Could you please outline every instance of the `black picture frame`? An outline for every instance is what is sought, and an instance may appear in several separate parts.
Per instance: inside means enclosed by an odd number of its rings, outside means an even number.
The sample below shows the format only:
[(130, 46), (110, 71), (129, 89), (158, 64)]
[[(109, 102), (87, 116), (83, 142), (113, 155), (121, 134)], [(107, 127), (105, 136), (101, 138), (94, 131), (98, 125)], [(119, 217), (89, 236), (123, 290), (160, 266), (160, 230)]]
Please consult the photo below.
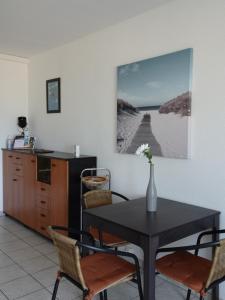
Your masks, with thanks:
[(60, 113), (61, 111), (61, 91), (60, 82), (60, 78), (53, 78), (55, 79), (46, 80), (46, 87), (47, 113)]

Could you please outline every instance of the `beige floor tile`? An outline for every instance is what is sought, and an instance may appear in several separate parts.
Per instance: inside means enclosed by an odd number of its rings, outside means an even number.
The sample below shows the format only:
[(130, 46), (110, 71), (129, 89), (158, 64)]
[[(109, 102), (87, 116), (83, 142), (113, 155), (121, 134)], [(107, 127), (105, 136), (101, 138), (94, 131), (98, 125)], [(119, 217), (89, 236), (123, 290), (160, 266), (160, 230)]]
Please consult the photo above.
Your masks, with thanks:
[[(19, 300), (51, 300), (51, 293), (44, 289), (37, 291), (28, 295), (18, 299)], [(1, 297), (0, 299), (1, 300)]]
[(3, 241), (2, 243), (0, 239), (0, 250), (1, 250), (6, 253), (10, 251), (15, 250), (13, 251), (24, 249), (29, 246), (28, 244), (21, 240), (17, 240), (9, 242), (4, 243)]
[[(186, 299), (187, 291), (187, 289), (183, 287), (177, 285), (172, 282), (168, 282), (167, 280), (162, 279), (162, 281), (161, 285), (157, 286), (156, 289), (156, 300), (167, 300), (171, 299), (178, 300), (182, 300)], [(197, 293), (192, 293), (192, 295), (191, 300), (199, 300), (199, 295), (195, 294)], [(204, 298), (206, 300), (210, 300), (210, 295)]]
[(9, 217), (3, 216), (1, 216), (0, 219), (0, 224), (1, 226), (9, 224), (17, 224), (19, 223)]
[(48, 287), (54, 285), (55, 282), (58, 269), (59, 269), (58, 266), (54, 266), (48, 269), (43, 270), (34, 274), (33, 273), (33, 277), (37, 280), (43, 285), (46, 287)]
[(22, 240), (26, 241), (25, 242), (31, 246), (36, 246), (42, 244), (46, 242), (46, 239), (40, 236), (41, 235), (33, 234), (35, 235), (24, 237), (26, 238), (22, 238)]
[[(67, 281), (62, 281), (64, 282), (61, 282), (58, 289), (57, 298), (60, 300), (70, 300), (81, 299), (80, 297), (82, 294), (81, 290), (79, 289), (74, 285), (73, 285)], [(54, 287), (54, 285), (50, 287), (48, 287), (48, 289), (51, 293), (52, 292)]]
[(118, 299), (129, 300), (134, 299), (137, 295), (138, 297), (138, 292), (136, 288), (135, 288), (130, 285), (130, 286), (126, 284), (122, 284), (115, 287), (108, 289), (108, 298), (114, 300)]
[(5, 228), (0, 225), (0, 233), (8, 232)]
[(9, 231), (9, 232), (14, 233), (18, 231), (24, 230), (26, 227), (20, 223), (12, 223), (10, 224), (2, 225), (2, 227), (3, 227)]
[(0, 287), (4, 294), (10, 299), (16, 299), (36, 291), (42, 289), (42, 286), (35, 280), (30, 276), (25, 276), (27, 277), (20, 278), (7, 283), (1, 285)]
[(18, 264), (25, 270), (25, 271), (31, 274), (33, 274), (42, 270), (47, 269), (56, 265), (50, 260), (48, 258), (43, 256), (40, 256), (26, 261), (24, 261)]
[(8, 282), (17, 278), (23, 277), (27, 275), (28, 274), (17, 265), (14, 264), (3, 268), (0, 268), (0, 284), (7, 282)]
[(18, 236), (17, 238), (15, 235), (11, 233), (6, 230), (2, 231), (0, 231), (0, 242), (2, 243), (9, 242), (13, 241), (18, 240)]
[(43, 254), (46, 254), (44, 255), (50, 254), (56, 252), (55, 247), (51, 242), (45, 242), (45, 243), (35, 246), (34, 249), (35, 249)]
[(14, 262), (5, 254), (1, 252), (0, 253), (0, 268), (9, 266), (10, 265), (14, 264)]
[(4, 243), (13, 242), (20, 241), (20, 239), (19, 239), (15, 236), (10, 234), (9, 232), (8, 235), (2, 236), (0, 238), (0, 243)]
[(138, 292), (137, 288), (127, 283), (124, 283), (109, 289), (108, 292), (110, 296), (110, 298), (114, 296), (114, 294), (118, 295), (122, 298), (127, 299), (131, 299), (137, 296), (138, 296)]
[(7, 300), (6, 296), (1, 292), (0, 293), (0, 300)]
[(17, 236), (18, 238), (25, 239), (27, 238), (25, 237), (32, 236), (30, 237), (35, 236), (37, 235), (31, 230), (27, 228), (24, 228), (24, 229), (17, 231), (14, 233), (16, 237)]
[(9, 251), (7, 254), (12, 260), (18, 263), (20, 263), (27, 260), (40, 256), (39, 257), (41, 256), (40, 252), (39, 252), (35, 250), (31, 247), (27, 247), (27, 248), (15, 251)]
[(55, 263), (58, 264), (59, 263), (58, 254), (56, 252), (52, 252), (54, 253), (46, 254), (47, 257)]

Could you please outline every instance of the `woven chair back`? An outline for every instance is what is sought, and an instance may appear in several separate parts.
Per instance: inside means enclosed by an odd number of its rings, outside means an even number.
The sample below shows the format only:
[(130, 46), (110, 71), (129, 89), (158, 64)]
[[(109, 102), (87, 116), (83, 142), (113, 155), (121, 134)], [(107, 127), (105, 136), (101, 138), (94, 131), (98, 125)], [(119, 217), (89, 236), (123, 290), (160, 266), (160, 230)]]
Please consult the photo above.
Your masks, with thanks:
[(79, 283), (80, 283), (83, 289), (87, 289), (82, 272), (80, 262), (80, 254), (78, 246), (75, 245), (77, 241), (73, 239), (63, 235), (53, 230), (51, 226), (48, 226), (48, 231), (56, 247), (58, 254), (59, 261), (60, 271), (68, 275), (74, 280)]
[(112, 195), (111, 191), (107, 190), (94, 190), (88, 192), (83, 195), (84, 200), (84, 204), (85, 208), (92, 208), (100, 206), (112, 204)]
[(216, 247), (215, 255), (213, 261), (209, 276), (208, 281), (207, 279), (206, 288), (207, 288), (214, 282), (219, 279), (223, 278), (225, 275), (225, 239), (224, 239), (220, 241), (220, 245)]

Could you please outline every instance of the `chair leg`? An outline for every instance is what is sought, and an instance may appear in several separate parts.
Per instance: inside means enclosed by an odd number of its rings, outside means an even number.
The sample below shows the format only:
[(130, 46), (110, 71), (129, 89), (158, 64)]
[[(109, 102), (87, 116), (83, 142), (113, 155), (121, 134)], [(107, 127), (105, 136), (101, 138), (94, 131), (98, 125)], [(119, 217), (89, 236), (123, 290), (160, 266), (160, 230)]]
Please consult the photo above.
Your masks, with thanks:
[(199, 300), (204, 300), (203, 296), (200, 296)]
[(99, 230), (99, 239), (100, 247), (103, 247), (103, 240), (102, 231)]
[(100, 292), (99, 296), (100, 294), (100, 300), (104, 300), (104, 297), (103, 292)]
[(52, 300), (55, 300), (56, 298), (57, 293), (59, 284), (61, 279), (60, 272), (58, 272), (57, 278), (55, 282), (54, 288), (52, 296)]
[(191, 293), (191, 289), (188, 289), (186, 300), (190, 300)]
[(140, 271), (138, 271), (137, 274), (137, 283), (138, 287), (139, 295), (140, 300), (144, 300), (143, 290), (142, 289), (141, 278)]
[(103, 292), (104, 296), (104, 300), (108, 300), (107, 291), (108, 290), (104, 290)]

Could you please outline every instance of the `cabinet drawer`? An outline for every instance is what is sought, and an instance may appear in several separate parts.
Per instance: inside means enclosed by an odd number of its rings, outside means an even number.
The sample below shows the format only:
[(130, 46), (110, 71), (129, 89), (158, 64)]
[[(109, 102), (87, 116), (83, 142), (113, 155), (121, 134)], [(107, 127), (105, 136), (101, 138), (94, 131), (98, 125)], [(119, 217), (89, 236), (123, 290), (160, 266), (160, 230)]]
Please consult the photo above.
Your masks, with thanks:
[(49, 206), (49, 203), (50, 201), (48, 197), (45, 197), (41, 195), (36, 195), (36, 203), (38, 208), (42, 208), (48, 210)]
[(37, 195), (45, 197), (49, 197), (50, 193), (50, 185), (44, 183), (38, 182), (37, 183), (36, 187)]
[(47, 231), (47, 229), (49, 225), (48, 223), (43, 223), (38, 221), (37, 231), (38, 231), (42, 234), (48, 237), (49, 237), (49, 235)]
[(49, 210), (45, 209), (39, 207), (38, 210), (38, 219), (40, 222), (41, 223), (48, 223), (49, 226), (50, 224), (50, 215)]
[(23, 155), (19, 154), (15, 154), (17, 153), (13, 154), (13, 160), (12, 158), (13, 164), (18, 165), (23, 165)]
[(8, 151), (7, 154), (7, 159), (10, 164), (17, 165), (22, 165), (23, 163), (23, 158), (24, 156), (18, 153), (19, 154)]
[(6, 156), (7, 154), (6, 158), (11, 161), (13, 162), (15, 154), (12, 153), (8, 151), (5, 153), (7, 153)]
[(23, 176), (24, 174), (24, 170), (22, 165), (19, 165), (13, 164), (12, 169), (13, 174), (17, 176)]
[(38, 231), (46, 236), (48, 236), (47, 229), (50, 224), (50, 213), (47, 209), (39, 208), (38, 207), (37, 214), (37, 229)]

